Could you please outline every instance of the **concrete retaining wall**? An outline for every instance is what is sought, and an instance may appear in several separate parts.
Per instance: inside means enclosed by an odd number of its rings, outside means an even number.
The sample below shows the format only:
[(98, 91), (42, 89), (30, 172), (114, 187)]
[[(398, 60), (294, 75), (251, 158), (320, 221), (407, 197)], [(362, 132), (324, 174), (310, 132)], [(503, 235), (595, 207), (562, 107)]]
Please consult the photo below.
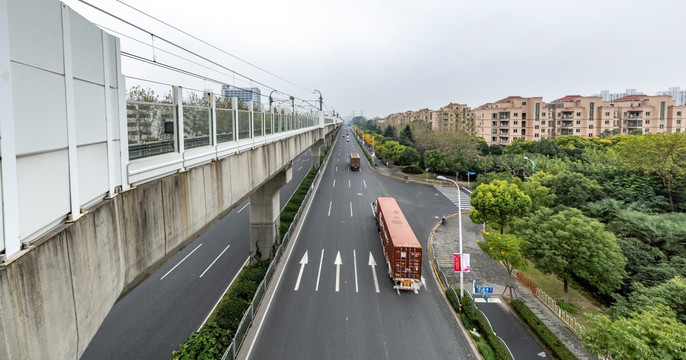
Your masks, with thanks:
[(318, 129), (219, 160), (139, 186), (100, 203), (75, 222), (64, 225), (37, 241), (14, 261), (0, 266), (0, 359), (78, 359), (119, 296), (146, 277), (262, 184), (288, 166), (293, 159), (320, 139), (322, 132)]

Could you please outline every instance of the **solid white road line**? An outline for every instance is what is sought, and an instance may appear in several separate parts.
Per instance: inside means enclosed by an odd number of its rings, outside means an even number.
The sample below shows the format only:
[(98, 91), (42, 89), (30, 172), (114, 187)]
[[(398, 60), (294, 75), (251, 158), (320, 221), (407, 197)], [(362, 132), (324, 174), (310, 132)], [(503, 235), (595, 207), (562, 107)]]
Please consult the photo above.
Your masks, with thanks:
[(367, 186), (365, 180), (363, 180), (364, 187), (367, 188)]
[(303, 257), (300, 262), (301, 267), (299, 273), (295, 286), (294, 291), (297, 291), (299, 287), (304, 268), (305, 266), (308, 262), (308, 252), (306, 251)]
[[(237, 276), (242, 272), (238, 271), (227, 287), (221, 294), (221, 295), (217, 301), (214, 306), (209, 312), (207, 316), (200, 326), (197, 331), (199, 332), (205, 324), (218, 305), (221, 300), (223, 299), (223, 295), (227, 293), (228, 290), (233, 283), (237, 277)], [(241, 267), (241, 269), (245, 267), (250, 259), (249, 256)]]
[(318, 287), (320, 278), (323, 261), (324, 251), (324, 249), (322, 249), (322, 254), (321, 252), (319, 271), (318, 269), (318, 274), (317, 278), (315, 291), (318, 291)]
[(224, 253), (230, 246), (231, 245), (227, 245), (227, 246), (215, 259), (203, 272), (199, 277), (203, 277), (203, 276), (214, 264)]
[(162, 280), (177, 267), (184, 261), (199, 248), (202, 244), (203, 243), (201, 243), (193, 250), (187, 255), (178, 263), (164, 275), (159, 279)]
[(350, 213), (351, 217), (353, 217), (352, 204), (350, 201)]
[(354, 266), (355, 284), (355, 288), (356, 292), (359, 292), (358, 285), (358, 280), (356, 264), (356, 253), (354, 248), (353, 252), (354, 258)]
[(328, 215), (326, 216), (330, 216), (331, 209), (332, 203), (332, 201), (330, 201), (329, 210), (328, 211)]
[(337, 254), (334, 264), (336, 265), (336, 280), (335, 291), (338, 292), (339, 292), (340, 277), (340, 267), (342, 264), (341, 258), (340, 255), (340, 250)]
[(245, 204), (241, 209), (236, 212), (239, 213), (246, 207), (250, 205), (250, 202), (248, 202), (247, 204), (246, 202), (246, 206)]

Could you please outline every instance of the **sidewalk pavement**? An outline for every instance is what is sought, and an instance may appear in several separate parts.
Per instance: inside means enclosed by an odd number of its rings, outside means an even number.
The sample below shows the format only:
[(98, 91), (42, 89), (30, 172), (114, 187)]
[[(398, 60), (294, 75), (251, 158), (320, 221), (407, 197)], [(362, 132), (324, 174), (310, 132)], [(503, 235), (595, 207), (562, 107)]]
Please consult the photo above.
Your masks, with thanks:
[[(480, 286), (494, 286), (493, 298), (498, 298), (504, 301), (501, 295), (508, 283), (508, 274), (504, 267), (484, 253), (477, 245), (477, 239), (481, 239), (482, 225), (474, 224), (469, 218), (466, 211), (463, 211), (462, 219), (463, 253), (471, 254), (471, 271), (463, 274), (463, 284), (465, 292), (473, 292), (472, 280), (476, 280)], [(513, 278), (510, 284), (514, 286), (514, 297), (524, 302), (539, 318), (561, 341), (572, 353), (580, 359), (593, 359), (592, 353), (582, 347), (580, 340), (557, 316), (544, 305), (525, 287)], [(436, 230), (432, 242), (438, 264), (434, 264), (446, 274), (450, 286), (459, 290), (459, 273), (453, 272), (453, 253), (459, 253), (459, 228), (457, 215), (446, 218), (446, 225), (439, 225)], [(494, 306), (480, 302), (476, 305), (485, 312), (492, 324), (496, 333), (503, 338), (517, 359), (537, 358), (541, 355), (533, 353), (529, 350), (518, 351), (517, 348), (524, 346), (525, 337), (518, 339), (512, 333), (516, 323), (521, 323), (510, 307), (501, 303), (501, 308), (509, 315), (498, 315)], [(529, 351), (526, 356), (521, 356), (522, 351)], [(505, 294), (509, 299), (509, 289)], [(491, 320), (491, 314), (497, 317)], [(476, 295), (477, 300), (482, 296)]]

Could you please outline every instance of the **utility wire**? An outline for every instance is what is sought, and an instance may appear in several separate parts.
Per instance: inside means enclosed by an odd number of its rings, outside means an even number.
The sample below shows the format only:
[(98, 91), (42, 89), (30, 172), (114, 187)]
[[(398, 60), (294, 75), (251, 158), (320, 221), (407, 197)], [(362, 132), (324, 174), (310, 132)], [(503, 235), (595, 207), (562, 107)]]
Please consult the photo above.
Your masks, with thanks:
[(135, 11), (140, 13), (161, 23), (175, 30), (200, 42), (208, 46), (242, 62), (264, 72), (281, 80), (299, 88), (306, 91), (311, 92), (311, 90), (305, 88), (280, 76), (249, 62), (218, 47), (199, 38), (164, 21), (147, 13), (132, 6), (120, 0), (116, 1), (126, 6)]

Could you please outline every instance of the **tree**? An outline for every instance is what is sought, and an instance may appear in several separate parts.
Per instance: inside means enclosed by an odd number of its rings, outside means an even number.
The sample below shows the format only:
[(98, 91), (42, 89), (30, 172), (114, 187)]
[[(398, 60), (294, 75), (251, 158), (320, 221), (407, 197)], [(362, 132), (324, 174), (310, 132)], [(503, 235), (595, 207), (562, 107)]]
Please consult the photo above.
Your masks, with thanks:
[(657, 176), (661, 179), (664, 189), (667, 193), (670, 205), (674, 205), (673, 193), (679, 179), (683, 180), (686, 173), (686, 134), (680, 133), (660, 133), (658, 134), (650, 134), (642, 136), (636, 136), (628, 137), (615, 146), (615, 150), (620, 156), (626, 166), (634, 170), (644, 171), (649, 174), (653, 174)]
[(402, 145), (409, 146), (413, 146), (414, 144), (414, 139), (411, 128), (408, 123), (405, 127), (401, 132), (399, 136), (399, 141)]
[(525, 239), (526, 243), (524, 249), (525, 255), (533, 261), (537, 269), (546, 274), (554, 274), (564, 282), (564, 302), (568, 301), (568, 283), (576, 277), (583, 280), (604, 294), (608, 294), (621, 286), (625, 273), (624, 268), (627, 262), (620, 249), (613, 234), (605, 230), (604, 225), (596, 220), (586, 217), (577, 209), (567, 209), (555, 214), (551, 209), (543, 207), (529, 217), (517, 223), (514, 228), (515, 233)]
[(540, 172), (535, 177), (531, 177), (526, 181), (522, 181), (518, 177), (511, 178), (511, 182), (518, 186), (518, 187), (522, 192), (530, 197), (532, 203), (531, 210), (533, 213), (542, 207), (550, 207), (555, 203), (556, 195), (551, 193), (550, 189), (541, 184), (540, 179), (550, 175)]
[(483, 232), (483, 237), (484, 241), (477, 242), (480, 248), (493, 259), (502, 263), (508, 272), (508, 284), (504, 291), (510, 288), (510, 298), (513, 299), (511, 281), (513, 269), (525, 269), (529, 263), (522, 256), (521, 251), (524, 241), (523, 239), (512, 234), (502, 234)]
[(604, 315), (597, 315), (591, 316), (589, 321), (591, 325), (581, 332), (581, 336), (584, 346), (600, 357), (610, 357), (614, 359), (640, 360), (686, 359), (686, 325), (677, 321), (673, 312), (669, 307), (662, 305), (650, 306), (639, 312), (634, 312), (628, 317), (620, 317), (614, 320)]
[(541, 179), (542, 185), (548, 187), (557, 198), (557, 204), (578, 208), (582, 207), (585, 203), (597, 200), (600, 196), (602, 187), (595, 181), (586, 177), (580, 173), (567, 171), (563, 171), (555, 176), (548, 177)]
[(394, 162), (399, 165), (410, 165), (418, 161), (420, 157), (418, 151), (411, 147), (403, 146), (402, 150), (399, 154), (397, 158), (394, 158)]
[(680, 276), (677, 276), (661, 284), (650, 287), (646, 287), (640, 284), (636, 284), (634, 292), (627, 299), (623, 299), (617, 302), (612, 308), (614, 314), (624, 316), (629, 316), (631, 312), (637, 311), (644, 307), (662, 304), (670, 307), (674, 311), (676, 319), (686, 325), (686, 279)]
[(493, 182), (479, 185), (471, 196), (471, 201), (472, 209), (469, 213), (470, 219), (475, 223), (487, 223), (496, 230), (500, 230), (502, 235), (505, 227), (511, 224), (514, 218), (522, 216), (529, 212), (531, 205), (531, 199), (514, 185), (502, 180), (494, 180)]
[(390, 138), (394, 138), (396, 130), (395, 129), (391, 124), (388, 124), (384, 130), (383, 135), (385, 137)]
[(448, 161), (445, 155), (441, 152), (437, 150), (430, 150), (424, 153), (424, 165), (428, 168), (432, 169), (434, 172), (446, 174), (450, 170), (448, 167)]

